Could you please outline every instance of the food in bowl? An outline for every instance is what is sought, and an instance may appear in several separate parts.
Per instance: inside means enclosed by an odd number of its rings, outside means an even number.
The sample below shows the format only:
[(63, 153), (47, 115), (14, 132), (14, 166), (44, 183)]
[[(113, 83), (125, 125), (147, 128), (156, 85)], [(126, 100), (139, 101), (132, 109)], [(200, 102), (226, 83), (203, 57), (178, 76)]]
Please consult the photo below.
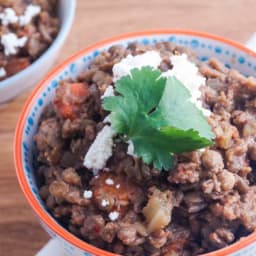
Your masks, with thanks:
[(57, 35), (59, 28), (59, 20), (56, 13), (57, 7), (57, 0), (32, 0), (28, 1), (22, 0), (15, 1), (11, 0), (2, 0), (0, 3), (0, 46), (0, 80), (3, 80), (19, 72), (27, 67), (37, 59), (51, 44)]
[(227, 246), (255, 231), (256, 206), (255, 177), (256, 145), (254, 139), (256, 126), (254, 115), (256, 82), (254, 78), (244, 76), (237, 71), (226, 67), (216, 59), (211, 59), (207, 62), (200, 62), (188, 48), (179, 47), (169, 42), (162, 42), (150, 45), (130, 44), (127, 48), (117, 45), (102, 53), (94, 59), (88, 69), (75, 80), (64, 80), (59, 83), (54, 100), (46, 107), (39, 123), (38, 131), (34, 138), (36, 143), (37, 157), (34, 163), (37, 171), (40, 194), (50, 212), (61, 224), (78, 237), (96, 246), (123, 255), (196, 255), (216, 250)]

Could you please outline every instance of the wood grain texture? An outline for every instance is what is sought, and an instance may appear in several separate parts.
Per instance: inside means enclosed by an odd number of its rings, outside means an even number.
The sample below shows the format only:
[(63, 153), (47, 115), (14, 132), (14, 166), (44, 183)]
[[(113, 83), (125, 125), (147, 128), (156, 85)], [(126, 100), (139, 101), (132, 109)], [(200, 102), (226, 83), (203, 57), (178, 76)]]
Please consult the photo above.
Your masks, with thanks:
[[(244, 43), (250, 35), (256, 30), (256, 0), (217, 0), (213, 1), (191, 0), (97, 0), (90, 1), (84, 0), (78, 0), (76, 18), (71, 33), (56, 63), (58, 63), (77, 51), (90, 44), (107, 37), (126, 32), (148, 29), (159, 28), (184, 28), (204, 31), (221, 35)], [(49, 239), (38, 223), (37, 219), (28, 205), (23, 196), (16, 180), (12, 154), (13, 154), (12, 144), (15, 127), (19, 113), (29, 92), (27, 92), (11, 102), (0, 107), (0, 225), (0, 256), (26, 256), (35, 255), (36, 251)]]

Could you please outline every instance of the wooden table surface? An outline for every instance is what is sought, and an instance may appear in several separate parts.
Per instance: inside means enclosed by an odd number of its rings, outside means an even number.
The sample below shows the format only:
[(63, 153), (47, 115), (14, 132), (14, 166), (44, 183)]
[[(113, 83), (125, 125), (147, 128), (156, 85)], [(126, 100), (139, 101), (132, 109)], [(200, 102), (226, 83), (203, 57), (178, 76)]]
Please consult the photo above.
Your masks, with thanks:
[[(160, 28), (183, 28), (204, 31), (217, 34), (244, 43), (256, 29), (256, 0), (217, 0), (213, 1), (193, 0), (97, 0), (89, 1), (85, 0), (77, 0), (77, 11), (72, 30), (56, 63), (62, 62), (61, 61), (78, 50), (101, 39), (121, 33), (147, 29)], [(37, 220), (24, 198), (16, 180), (13, 162), (13, 153), (12, 142), (17, 119), (21, 109), (29, 93), (29, 91), (16, 99), (0, 107), (0, 226), (0, 256), (26, 256), (35, 255), (36, 251), (44, 245), (49, 238), (39, 225)]]

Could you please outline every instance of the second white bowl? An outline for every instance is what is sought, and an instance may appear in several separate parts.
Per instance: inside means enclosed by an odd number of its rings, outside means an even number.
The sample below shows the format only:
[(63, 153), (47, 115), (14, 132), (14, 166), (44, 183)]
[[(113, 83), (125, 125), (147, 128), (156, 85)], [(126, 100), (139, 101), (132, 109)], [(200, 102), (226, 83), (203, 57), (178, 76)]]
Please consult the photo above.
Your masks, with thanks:
[(38, 83), (42, 79), (52, 66), (57, 57), (59, 52), (65, 41), (65, 40), (69, 33), (74, 17), (76, 4), (76, 0), (62, 0), (58, 2), (58, 15), (61, 22), (60, 29), (57, 36), (49, 48), (33, 63), (28, 67), (22, 71), (0, 82), (0, 104), (9, 100), (15, 97), (27, 89)]

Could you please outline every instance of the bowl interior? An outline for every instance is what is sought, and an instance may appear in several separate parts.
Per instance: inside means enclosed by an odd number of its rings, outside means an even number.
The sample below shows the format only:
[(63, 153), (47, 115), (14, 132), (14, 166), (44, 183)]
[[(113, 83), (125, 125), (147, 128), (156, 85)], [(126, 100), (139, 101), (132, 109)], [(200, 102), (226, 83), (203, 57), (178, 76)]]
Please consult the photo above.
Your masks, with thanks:
[[(190, 47), (197, 55), (200, 60), (205, 61), (210, 57), (215, 57), (224, 62), (227, 67), (236, 68), (246, 75), (251, 75), (255, 74), (256, 68), (256, 58), (249, 53), (240, 49), (234, 45), (231, 45), (226, 42), (218, 40), (214, 38), (186, 33), (177, 33), (168, 32), (156, 34), (146, 34), (134, 36), (128, 36), (113, 40), (106, 41), (105, 43), (100, 43), (83, 51), (62, 65), (57, 69), (45, 80), (41, 84), (37, 90), (35, 90), (29, 101), (26, 105), (19, 123), (17, 133), (20, 138), (16, 140), (15, 145), (16, 147), (15, 152), (19, 147), (18, 153), (21, 161), (17, 163), (17, 156), (15, 160), (17, 168), (23, 171), (24, 179), (31, 191), (32, 195), (40, 206), (42, 208), (46, 210), (45, 206), (39, 195), (33, 167), (34, 149), (33, 137), (37, 130), (37, 124), (44, 107), (51, 101), (54, 96), (55, 90), (60, 80), (71, 78), (75, 79), (79, 73), (88, 67), (93, 59), (102, 51), (107, 49), (114, 44), (121, 44), (125, 46), (132, 42), (137, 41), (144, 44), (148, 44), (165, 41), (173, 42), (179, 45)], [(53, 219), (48, 212), (49, 218)]]

